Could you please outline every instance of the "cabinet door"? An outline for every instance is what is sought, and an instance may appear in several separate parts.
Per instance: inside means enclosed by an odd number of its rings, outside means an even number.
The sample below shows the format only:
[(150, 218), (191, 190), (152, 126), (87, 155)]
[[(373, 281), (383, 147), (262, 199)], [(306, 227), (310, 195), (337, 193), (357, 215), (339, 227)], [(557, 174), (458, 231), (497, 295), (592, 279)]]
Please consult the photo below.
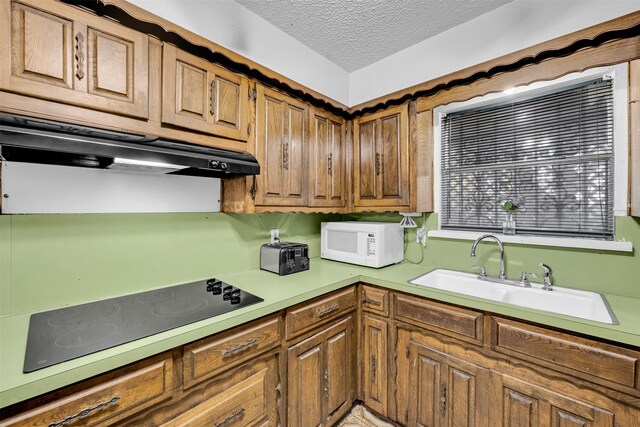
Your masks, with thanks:
[(453, 426), (457, 427), (486, 425), (486, 419), (480, 406), (486, 407), (483, 401), (487, 398), (488, 370), (469, 362), (458, 359), (413, 342), (410, 345), (410, 380), (415, 391), (409, 400), (409, 425), (427, 426)]
[(206, 133), (246, 141), (248, 137), (249, 111), (249, 94), (248, 79), (216, 66), (205, 60), (182, 51), (169, 44), (163, 44), (163, 97), (162, 120), (165, 123)]
[(346, 181), (344, 120), (314, 109), (312, 116), (309, 159), (309, 205), (320, 207), (344, 207), (346, 202), (345, 191)]
[(488, 370), (469, 360), (463, 360), (433, 348), (428, 344), (435, 339), (419, 333), (398, 329), (397, 349), (398, 353), (397, 364), (397, 420), (404, 425), (432, 427), (437, 426), (472, 426), (476, 427), (491, 425), (487, 416), (490, 379)]
[(307, 164), (308, 110), (306, 105), (294, 99), (257, 84), (256, 154), (262, 169), (261, 174), (256, 177), (256, 205), (269, 206), (307, 206)]
[(366, 120), (356, 120), (354, 127), (354, 204), (357, 206), (368, 203), (375, 204), (379, 193), (379, 183), (378, 185), (380, 170), (379, 155), (377, 151), (377, 146), (378, 122), (376, 119)]
[(325, 425), (330, 426), (334, 425), (351, 407), (354, 395), (353, 390), (354, 369), (355, 365), (353, 356), (355, 347), (353, 343), (353, 323), (349, 317), (335, 326), (326, 341), (325, 379)]
[(325, 376), (323, 364), (324, 354), (323, 336), (319, 334), (289, 349), (288, 358), (288, 425), (292, 427), (299, 426), (304, 427), (319, 426), (323, 425), (322, 402), (325, 391)]
[(0, 3), (0, 37), (2, 41), (0, 51), (3, 60), (0, 64), (0, 89), (27, 95), (140, 118), (148, 118), (148, 37), (143, 34), (70, 6), (57, 2), (26, 0), (20, 2), (4, 0)]
[(409, 162), (408, 139), (408, 112), (407, 105), (393, 108), (365, 117), (355, 120), (354, 127), (354, 206), (359, 207), (406, 207), (409, 202)]
[(288, 350), (288, 425), (293, 427), (332, 426), (351, 407), (354, 397), (353, 379), (355, 366), (353, 336), (353, 318), (349, 316), (319, 333), (295, 345)]
[(612, 412), (589, 403), (583, 402), (562, 394), (558, 389), (550, 390), (514, 377), (493, 372), (492, 375), (498, 391), (492, 409), (491, 419), (498, 425), (506, 427), (535, 427), (539, 426), (566, 427), (614, 427), (614, 416)]
[(387, 416), (387, 322), (371, 316), (365, 315), (363, 319), (364, 334), (363, 341), (363, 375), (364, 401), (366, 405), (380, 414)]

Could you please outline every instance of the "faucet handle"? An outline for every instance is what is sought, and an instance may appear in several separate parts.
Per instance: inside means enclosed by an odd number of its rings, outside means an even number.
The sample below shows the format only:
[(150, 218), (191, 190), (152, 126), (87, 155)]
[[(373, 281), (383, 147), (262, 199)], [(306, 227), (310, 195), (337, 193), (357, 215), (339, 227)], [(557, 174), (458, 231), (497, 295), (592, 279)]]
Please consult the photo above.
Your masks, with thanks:
[(552, 272), (551, 268), (547, 265), (543, 263), (539, 263), (538, 266), (539, 267), (542, 269), (543, 269), (544, 275), (544, 277), (546, 277), (550, 276)]
[(479, 269), (480, 273), (479, 276), (481, 277), (485, 277), (487, 276), (485, 267), (480, 265), (473, 265), (472, 268), (474, 271), (478, 271)]
[(521, 273), (520, 280), (520, 284), (521, 284), (525, 287), (531, 287), (529, 280), (529, 278), (536, 278), (539, 276), (537, 275), (538, 274), (525, 272), (524, 271)]
[(543, 270), (543, 290), (547, 290), (548, 291), (552, 290), (552, 280), (551, 278), (552, 272), (551, 268), (547, 265), (543, 263), (539, 263), (538, 266), (539, 267)]

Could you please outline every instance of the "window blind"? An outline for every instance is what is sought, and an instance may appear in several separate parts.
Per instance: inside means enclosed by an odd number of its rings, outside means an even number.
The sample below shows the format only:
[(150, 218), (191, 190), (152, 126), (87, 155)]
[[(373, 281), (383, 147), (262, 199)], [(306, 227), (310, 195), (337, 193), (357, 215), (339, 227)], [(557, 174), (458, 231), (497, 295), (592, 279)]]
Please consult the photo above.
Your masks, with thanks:
[(613, 240), (614, 227), (613, 204), (613, 80), (602, 78), (562, 89), (556, 92), (525, 99), (446, 114), (441, 120), (441, 171), (442, 177), (441, 229), (501, 232), (506, 213), (502, 210), (502, 201), (510, 199), (520, 201), (521, 205), (515, 216), (517, 234), (527, 234), (584, 237)]

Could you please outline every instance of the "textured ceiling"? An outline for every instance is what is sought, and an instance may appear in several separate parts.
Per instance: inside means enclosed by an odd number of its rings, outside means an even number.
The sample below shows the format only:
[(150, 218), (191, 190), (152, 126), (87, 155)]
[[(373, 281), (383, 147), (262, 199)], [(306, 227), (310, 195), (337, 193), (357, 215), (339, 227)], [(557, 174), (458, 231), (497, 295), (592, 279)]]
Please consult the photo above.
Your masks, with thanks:
[(247, 8), (349, 72), (357, 70), (410, 46), (497, 8), (513, 0), (235, 0), (240, 4)]

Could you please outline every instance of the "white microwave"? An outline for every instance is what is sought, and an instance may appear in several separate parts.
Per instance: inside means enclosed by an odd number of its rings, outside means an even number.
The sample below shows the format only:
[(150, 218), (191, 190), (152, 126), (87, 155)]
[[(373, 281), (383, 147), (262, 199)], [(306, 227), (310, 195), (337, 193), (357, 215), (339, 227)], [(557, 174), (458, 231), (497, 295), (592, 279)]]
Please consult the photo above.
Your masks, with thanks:
[(402, 262), (404, 258), (404, 231), (401, 225), (397, 223), (365, 222), (356, 221), (346, 221), (342, 222), (321, 222), (321, 258), (378, 268)]

